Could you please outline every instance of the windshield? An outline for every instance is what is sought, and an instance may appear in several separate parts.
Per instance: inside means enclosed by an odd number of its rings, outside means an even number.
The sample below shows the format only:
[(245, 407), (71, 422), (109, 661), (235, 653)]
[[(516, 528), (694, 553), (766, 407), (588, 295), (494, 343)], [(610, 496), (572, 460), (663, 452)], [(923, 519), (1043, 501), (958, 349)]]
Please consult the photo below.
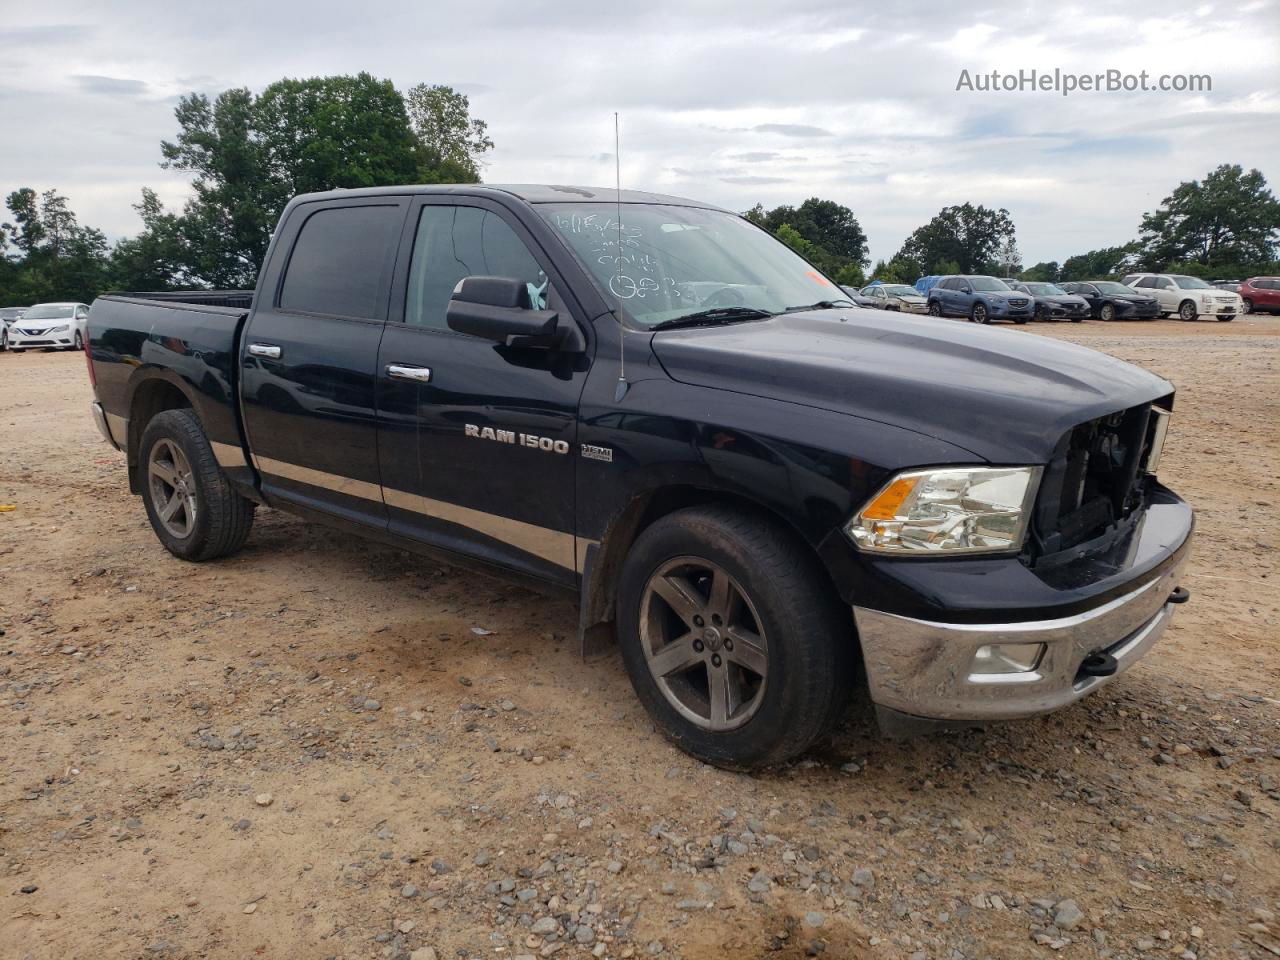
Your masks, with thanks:
[(1039, 296), (1047, 296), (1064, 295), (1067, 293), (1063, 289), (1054, 284), (1048, 283), (1025, 283), (1024, 285), (1031, 294)]
[(1137, 294), (1137, 291), (1130, 287), (1120, 283), (1108, 281), (1097, 281), (1093, 284), (1099, 291), (1104, 293), (1125, 294)]
[(920, 296), (919, 292), (913, 287), (902, 284), (891, 284), (887, 285), (882, 285), (888, 295), (897, 297), (908, 296), (916, 297)]
[(597, 283), (619, 300), (627, 317), (645, 327), (712, 309), (754, 308), (772, 313), (829, 300), (848, 301), (842, 290), (782, 243), (736, 215), (702, 208), (654, 204), (623, 204), (620, 225), (616, 207), (602, 203), (537, 204), (536, 209), (561, 234), (590, 271)]
[(23, 319), (28, 320), (69, 318), (73, 316), (74, 310), (73, 306), (59, 305), (37, 305), (27, 311)]
[(1001, 280), (992, 277), (980, 276), (967, 277), (971, 284), (973, 290), (978, 291), (1009, 291), (1011, 288)]
[(1195, 277), (1174, 275), (1172, 278), (1179, 288), (1184, 289), (1212, 289), (1211, 285), (1203, 280)]

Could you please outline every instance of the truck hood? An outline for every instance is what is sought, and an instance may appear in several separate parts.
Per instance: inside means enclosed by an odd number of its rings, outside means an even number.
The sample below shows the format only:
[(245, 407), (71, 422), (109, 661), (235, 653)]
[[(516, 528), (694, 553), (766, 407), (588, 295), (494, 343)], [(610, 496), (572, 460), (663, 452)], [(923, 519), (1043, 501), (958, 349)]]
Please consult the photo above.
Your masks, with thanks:
[(990, 462), (1044, 464), (1065, 432), (1077, 424), (1172, 393), (1172, 384), (1144, 370), (1091, 349), (1037, 335), (901, 314), (887, 320), (881, 311), (824, 309), (717, 327), (656, 332), (651, 345), (668, 374), (678, 382), (794, 402), (891, 424), (965, 448)]

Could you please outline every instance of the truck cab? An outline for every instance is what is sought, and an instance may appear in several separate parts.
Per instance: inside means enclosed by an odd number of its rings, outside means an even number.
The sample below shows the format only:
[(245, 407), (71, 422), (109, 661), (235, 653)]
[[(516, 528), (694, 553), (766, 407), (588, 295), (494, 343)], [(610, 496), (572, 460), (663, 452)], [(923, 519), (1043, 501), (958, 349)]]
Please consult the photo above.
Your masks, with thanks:
[(163, 545), (183, 560), (211, 560), (243, 545), (261, 504), (397, 546), (576, 596), (584, 646), (615, 640), (638, 695), (659, 728), (684, 749), (710, 762), (743, 769), (793, 758), (830, 730), (851, 698), (869, 698), (887, 731), (1022, 717), (1066, 705), (1120, 674), (1155, 643), (1184, 594), (1177, 587), (1193, 528), (1190, 508), (1159, 482), (1157, 471), (1174, 401), (1171, 383), (1073, 344), (855, 308), (823, 273), (739, 215), (678, 197), (577, 187), (473, 185), (356, 190), (300, 196), (285, 208), (248, 306), (229, 293), (103, 296), (92, 306), (88, 346), (98, 428), (128, 456), (129, 479)]

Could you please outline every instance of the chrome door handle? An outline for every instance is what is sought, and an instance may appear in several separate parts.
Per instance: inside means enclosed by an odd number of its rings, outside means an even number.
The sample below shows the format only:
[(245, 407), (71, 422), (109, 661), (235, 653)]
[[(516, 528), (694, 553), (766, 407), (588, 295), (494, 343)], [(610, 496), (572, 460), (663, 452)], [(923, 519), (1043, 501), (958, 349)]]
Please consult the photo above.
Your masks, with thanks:
[(397, 364), (389, 364), (386, 368), (388, 376), (392, 378), (423, 383), (431, 382), (431, 369), (426, 367), (412, 366)]
[(258, 343), (253, 343), (248, 346), (248, 353), (253, 356), (274, 359), (280, 359), (282, 352), (280, 346)]

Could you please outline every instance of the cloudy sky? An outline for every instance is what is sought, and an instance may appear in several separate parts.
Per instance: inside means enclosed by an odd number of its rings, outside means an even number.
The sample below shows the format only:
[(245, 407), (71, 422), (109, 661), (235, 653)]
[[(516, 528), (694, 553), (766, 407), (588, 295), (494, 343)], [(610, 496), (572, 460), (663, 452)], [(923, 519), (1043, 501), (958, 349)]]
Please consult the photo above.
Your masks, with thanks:
[[(489, 182), (613, 183), (613, 110), (621, 113), (623, 185), (697, 197), (738, 210), (822, 196), (851, 206), (870, 236), (872, 257), (892, 256), (906, 235), (945, 205), (967, 201), (1010, 209), (1026, 264), (1131, 240), (1140, 218), (1176, 185), (1226, 162), (1259, 168), (1280, 189), (1280, 0), (1184, 4), (1135, 0), (1122, 15), (1114, 3), (1023, 2), (1006, 6), (933, 2), (853, 4), (839, 0), (661, 0), (611, 5), (580, 0), (338, 3), (319, 0), (186, 4), (157, 0), (0, 2), (0, 189), (57, 187), (83, 220), (118, 238), (140, 227), (131, 207), (146, 184), (177, 205), (187, 193), (184, 176), (159, 169), (159, 140), (175, 135), (173, 104), (183, 92), (262, 87), (280, 77), (369, 71), (405, 89), (416, 82), (445, 83), (467, 92), (496, 144), (484, 173)], [(962, 69), (975, 74), (993, 69), (1046, 71), (1210, 74), (1211, 93), (956, 92)]]

